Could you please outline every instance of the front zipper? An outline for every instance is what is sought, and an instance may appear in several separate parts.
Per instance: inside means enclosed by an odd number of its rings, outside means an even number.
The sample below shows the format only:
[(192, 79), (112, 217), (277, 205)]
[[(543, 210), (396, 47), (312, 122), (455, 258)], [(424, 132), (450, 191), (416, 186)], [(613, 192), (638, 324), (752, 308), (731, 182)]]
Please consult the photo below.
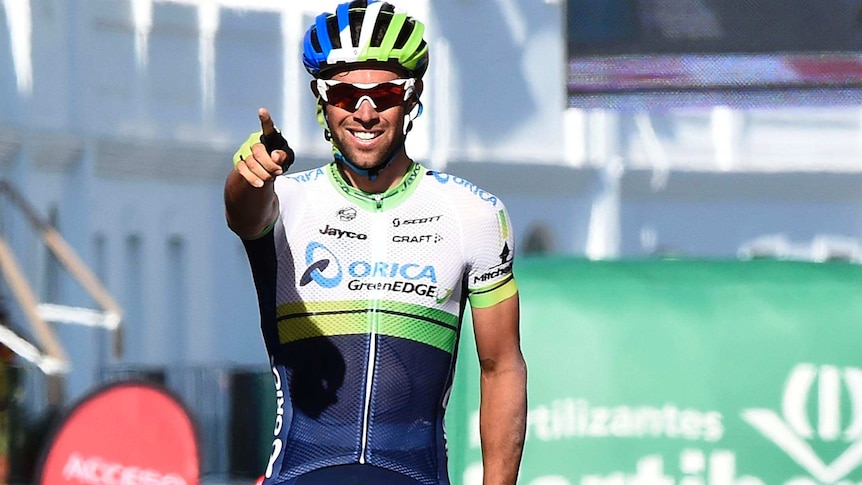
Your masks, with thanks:
[[(368, 311), (369, 343), (367, 369), (365, 385), (365, 403), (364, 403), (359, 463), (365, 465), (366, 461), (372, 391), (374, 375), (376, 364), (379, 299), (376, 293), (373, 298), (368, 298), (369, 306)], [(386, 235), (386, 227), (382, 217), (377, 217), (382, 211), (382, 194), (375, 194), (374, 197), (376, 209), (370, 236), (377, 234)], [(372, 264), (377, 261), (385, 261), (387, 248), (384, 240), (377, 244), (372, 243)]]

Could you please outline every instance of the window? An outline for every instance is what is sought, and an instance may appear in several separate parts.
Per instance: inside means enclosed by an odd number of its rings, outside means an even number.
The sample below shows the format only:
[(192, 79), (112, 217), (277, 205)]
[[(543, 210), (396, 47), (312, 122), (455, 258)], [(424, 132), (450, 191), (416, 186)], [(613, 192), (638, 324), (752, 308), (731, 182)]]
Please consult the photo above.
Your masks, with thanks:
[(550, 229), (545, 224), (538, 224), (529, 230), (525, 239), (522, 250), (524, 255), (536, 255), (552, 253), (555, 250), (554, 237)]
[(188, 310), (187, 306), (188, 294), (186, 284), (187, 271), (186, 256), (186, 245), (182, 238), (178, 236), (169, 237), (167, 244), (166, 272), (167, 278), (165, 301), (166, 307), (165, 315), (168, 322), (166, 338), (170, 341), (171, 350), (170, 355), (179, 363), (183, 362), (188, 352)]
[(125, 342), (126, 360), (133, 362), (142, 360), (146, 351), (144, 343), (145, 327), (144, 323), (143, 286), (143, 268), (145, 268), (141, 236), (131, 235), (126, 238), (124, 252), (124, 260), (126, 268), (124, 275), (124, 305), (126, 312), (123, 336)]

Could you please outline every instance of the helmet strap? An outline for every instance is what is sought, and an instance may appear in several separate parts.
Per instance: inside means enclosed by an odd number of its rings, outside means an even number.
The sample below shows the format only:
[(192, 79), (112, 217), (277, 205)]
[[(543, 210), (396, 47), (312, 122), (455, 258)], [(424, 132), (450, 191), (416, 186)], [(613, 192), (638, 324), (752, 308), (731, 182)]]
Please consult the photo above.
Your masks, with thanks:
[(378, 176), (380, 171), (388, 167), (395, 159), (404, 146), (404, 137), (398, 145), (384, 161), (368, 169), (363, 169), (357, 166), (341, 153), (340, 150), (334, 149), (334, 158), (338, 161), (344, 164), (356, 173), (363, 176), (367, 176), (370, 181), (375, 180)]
[(416, 105), (405, 115), (403, 129), (403, 133), (405, 136), (412, 130), (413, 126), (413, 121), (421, 115), (423, 111), (423, 107), (422, 102), (417, 99), (416, 101)]

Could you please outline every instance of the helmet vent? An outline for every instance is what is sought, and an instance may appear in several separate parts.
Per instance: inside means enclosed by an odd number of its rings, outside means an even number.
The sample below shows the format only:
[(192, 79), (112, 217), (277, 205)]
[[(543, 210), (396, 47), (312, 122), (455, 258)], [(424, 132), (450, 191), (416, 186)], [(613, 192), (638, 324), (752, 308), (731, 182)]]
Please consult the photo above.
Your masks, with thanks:
[(333, 49), (338, 49), (342, 47), (338, 27), (338, 21), (335, 16), (331, 16), (326, 19), (327, 29), (326, 33), (329, 37)]
[(394, 45), (394, 49), (402, 49), (409, 39), (415, 27), (415, 24), (411, 22), (405, 22)]
[(370, 44), (371, 47), (380, 47), (384, 38), (392, 18), (391, 15), (379, 15), (374, 30), (374, 34), (372, 37)]

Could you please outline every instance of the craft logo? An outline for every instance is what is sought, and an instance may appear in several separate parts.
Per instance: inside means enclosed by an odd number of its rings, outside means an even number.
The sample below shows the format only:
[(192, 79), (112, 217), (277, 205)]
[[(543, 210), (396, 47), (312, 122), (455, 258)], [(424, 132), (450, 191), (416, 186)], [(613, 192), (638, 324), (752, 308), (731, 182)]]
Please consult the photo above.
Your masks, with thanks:
[[(797, 365), (792, 371), (785, 386), (782, 404), (782, 416), (770, 409), (746, 409), (741, 416), (759, 432), (782, 450), (792, 459), (821, 483), (832, 484), (844, 478), (862, 463), (862, 370), (851, 367), (842, 369), (826, 365), (818, 367), (812, 364), (805, 363)], [(810, 445), (813, 440), (824, 442), (846, 441), (849, 445), (839, 456), (827, 464)], [(841, 397), (842, 382), (846, 388), (851, 406), (851, 415), (848, 425), (842, 429)], [(812, 425), (806, 406), (816, 382), (817, 421), (816, 428)]]
[(391, 240), (396, 243), (439, 243), (444, 239), (439, 234), (435, 233), (436, 234), (414, 235), (394, 235)]

